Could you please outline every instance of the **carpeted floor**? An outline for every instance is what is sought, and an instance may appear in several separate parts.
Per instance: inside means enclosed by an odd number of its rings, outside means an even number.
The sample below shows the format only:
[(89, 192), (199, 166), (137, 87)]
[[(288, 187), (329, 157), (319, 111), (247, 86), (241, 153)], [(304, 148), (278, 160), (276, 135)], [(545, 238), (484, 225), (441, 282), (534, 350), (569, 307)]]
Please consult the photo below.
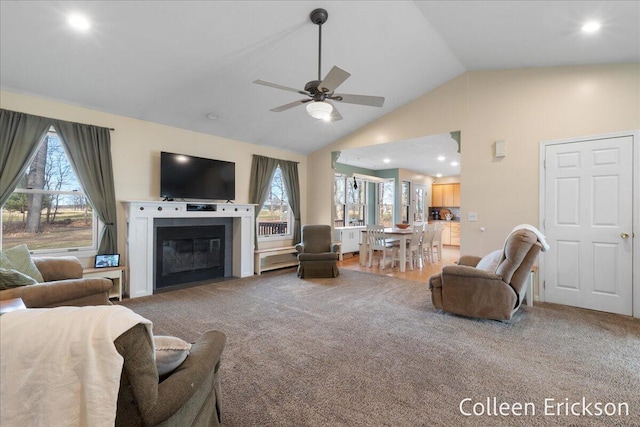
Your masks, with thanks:
[[(124, 305), (153, 321), (155, 333), (173, 335), (192, 341), (209, 328), (221, 330), (228, 336), (221, 369), (224, 426), (386, 426), (609, 425), (640, 426), (640, 321), (631, 318), (549, 304), (539, 304), (521, 309), (510, 323), (469, 319), (437, 312), (432, 305), (426, 284), (347, 270), (335, 279), (298, 280), (293, 269), (270, 272), (259, 277), (232, 280), (123, 301)], [(494, 399), (498, 410), (502, 401), (510, 405), (509, 416), (494, 415)], [(599, 402), (601, 410), (623, 412), (623, 416), (596, 415)], [(465, 399), (461, 409), (468, 413), (484, 411), (484, 415), (462, 415), (459, 404)], [(581, 414), (571, 416), (571, 408)]]

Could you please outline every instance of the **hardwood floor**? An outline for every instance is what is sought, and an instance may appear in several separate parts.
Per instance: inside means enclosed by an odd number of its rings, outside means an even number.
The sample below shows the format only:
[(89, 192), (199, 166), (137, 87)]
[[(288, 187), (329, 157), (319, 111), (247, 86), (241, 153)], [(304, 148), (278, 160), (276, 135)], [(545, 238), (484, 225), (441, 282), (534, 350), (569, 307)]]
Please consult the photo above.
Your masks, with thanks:
[(407, 271), (403, 273), (397, 265), (392, 269), (388, 262), (384, 270), (381, 270), (376, 260), (371, 267), (361, 266), (359, 262), (359, 256), (356, 252), (351, 258), (346, 255), (344, 260), (338, 262), (338, 268), (361, 271), (409, 280), (427, 283), (428, 278), (433, 274), (440, 272), (443, 265), (452, 264), (458, 260), (460, 252), (459, 247), (453, 246), (443, 246), (443, 258), (441, 262), (429, 264), (425, 264), (422, 268), (415, 268), (411, 270), (407, 267)]

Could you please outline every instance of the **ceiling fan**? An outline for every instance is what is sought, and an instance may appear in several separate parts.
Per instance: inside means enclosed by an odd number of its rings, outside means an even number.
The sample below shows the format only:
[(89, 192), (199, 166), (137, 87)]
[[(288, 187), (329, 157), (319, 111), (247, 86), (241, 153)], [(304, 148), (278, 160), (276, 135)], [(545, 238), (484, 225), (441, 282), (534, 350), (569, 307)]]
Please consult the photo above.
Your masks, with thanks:
[(317, 8), (310, 13), (310, 20), (319, 27), (318, 64), (318, 79), (309, 81), (302, 90), (260, 80), (255, 80), (253, 83), (298, 93), (306, 96), (309, 98), (296, 101), (276, 107), (269, 111), (281, 112), (307, 103), (306, 108), (310, 116), (328, 121), (337, 121), (343, 118), (331, 101), (368, 106), (382, 107), (384, 103), (384, 97), (334, 93), (335, 91), (351, 74), (335, 66), (329, 72), (322, 81), (321, 76), (322, 25), (327, 21), (328, 14), (325, 9)]

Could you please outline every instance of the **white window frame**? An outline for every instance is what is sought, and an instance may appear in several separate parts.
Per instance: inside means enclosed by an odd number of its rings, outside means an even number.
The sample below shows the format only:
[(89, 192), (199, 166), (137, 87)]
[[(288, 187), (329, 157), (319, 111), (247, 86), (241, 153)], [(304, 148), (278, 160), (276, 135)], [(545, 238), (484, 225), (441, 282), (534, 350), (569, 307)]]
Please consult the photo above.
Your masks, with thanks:
[[(92, 209), (92, 222), (93, 246), (58, 248), (38, 249), (30, 250), (30, 253), (39, 256), (59, 256), (65, 254), (69, 254), (81, 258), (95, 256), (98, 251), (99, 239), (103, 232), (104, 228), (104, 224), (99, 218), (94, 209)], [(62, 190), (58, 191), (54, 190), (24, 189), (17, 188), (11, 193), (26, 194), (41, 194), (50, 195), (54, 194), (63, 195), (82, 195), (87, 198), (81, 183), (76, 172), (72, 167), (73, 172), (83, 191), (70, 191)], [(0, 249), (3, 249), (3, 234), (5, 233), (0, 232)], [(54, 129), (51, 129), (46, 136), (54, 135), (58, 138)], [(69, 157), (65, 147), (61, 142), (62, 148), (68, 161)], [(2, 209), (0, 209), (0, 225), (2, 222)], [(44, 137), (36, 151), (40, 149), (41, 144), (44, 142)], [(31, 158), (29, 165), (33, 160)]]
[(390, 206), (392, 207), (392, 215), (391, 226), (396, 223), (395, 214), (396, 193), (395, 178), (389, 178), (378, 182), (376, 188), (376, 212), (375, 210), (376, 218), (376, 224), (382, 225), (380, 214), (381, 207), (388, 204), (383, 204), (381, 199), (380, 201), (380, 197), (379, 184), (385, 184), (389, 185), (393, 192), (393, 201)]
[[(410, 181), (402, 180), (401, 183), (401, 193), (400, 200), (401, 206), (400, 217), (398, 222), (412, 223), (411, 210), (411, 190), (413, 186)], [(406, 201), (405, 198), (405, 183), (407, 188)], [(406, 212), (406, 220), (404, 216)]]
[[(257, 216), (255, 225), (256, 229), (256, 235), (258, 239), (258, 242), (264, 242), (282, 240), (293, 239), (293, 216), (292, 212), (291, 207), (288, 201), (289, 197), (285, 189), (283, 189), (287, 199), (286, 203), (288, 215), (287, 216), (287, 233), (280, 234), (262, 235), (259, 234), (259, 224), (260, 220)], [(274, 180), (272, 179), (270, 183), (271, 188), (274, 184)], [(278, 165), (277, 169), (282, 174), (280, 167)], [(274, 176), (275, 179), (275, 173)]]
[[(358, 209), (362, 209), (363, 213), (363, 219), (362, 217), (363, 225), (367, 224), (368, 216), (368, 194), (367, 187), (369, 183), (365, 178), (361, 177), (350, 176), (342, 174), (335, 174), (334, 181), (339, 179), (343, 181), (344, 189), (344, 203), (336, 203), (335, 194), (334, 195), (334, 216), (338, 206), (342, 207), (344, 222), (344, 227), (357, 226), (351, 223), (349, 213), (351, 211), (352, 207)], [(349, 198), (349, 192), (353, 190), (353, 185), (349, 182), (356, 178), (358, 183), (364, 190), (362, 203), (350, 203)]]

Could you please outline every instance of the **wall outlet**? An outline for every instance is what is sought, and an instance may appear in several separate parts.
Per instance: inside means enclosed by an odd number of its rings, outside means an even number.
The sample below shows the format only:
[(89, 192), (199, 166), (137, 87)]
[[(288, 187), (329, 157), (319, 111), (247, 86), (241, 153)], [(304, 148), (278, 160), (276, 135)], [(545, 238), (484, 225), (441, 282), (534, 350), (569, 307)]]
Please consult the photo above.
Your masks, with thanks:
[(478, 216), (477, 212), (469, 212), (468, 215), (468, 221), (473, 222), (477, 221), (478, 220)]

